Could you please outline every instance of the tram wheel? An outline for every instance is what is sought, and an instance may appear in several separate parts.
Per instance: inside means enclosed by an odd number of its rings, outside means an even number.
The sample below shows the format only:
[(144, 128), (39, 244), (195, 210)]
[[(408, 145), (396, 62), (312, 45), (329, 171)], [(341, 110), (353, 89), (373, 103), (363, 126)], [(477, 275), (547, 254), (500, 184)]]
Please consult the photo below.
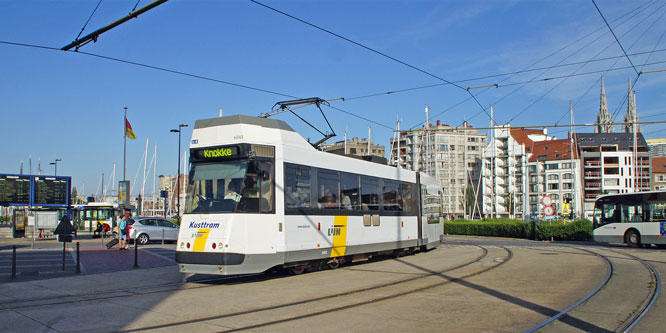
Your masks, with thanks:
[(296, 266), (289, 268), (289, 272), (293, 275), (298, 275), (303, 274), (307, 266), (305, 265), (299, 265), (301, 266)]
[(625, 237), (625, 241), (628, 246), (634, 248), (636, 248), (640, 246), (640, 236), (636, 231), (632, 230), (631, 230), (626, 233)]
[(340, 265), (340, 261), (336, 260), (338, 259), (334, 259), (330, 261), (329, 260), (328, 265), (327, 263), (329, 269), (333, 270), (337, 269)]

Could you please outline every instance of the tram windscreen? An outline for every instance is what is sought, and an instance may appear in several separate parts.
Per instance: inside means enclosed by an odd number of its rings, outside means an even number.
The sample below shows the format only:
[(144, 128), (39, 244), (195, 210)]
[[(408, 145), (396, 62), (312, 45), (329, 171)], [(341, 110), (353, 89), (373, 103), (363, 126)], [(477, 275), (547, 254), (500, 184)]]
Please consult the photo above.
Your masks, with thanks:
[(246, 160), (215, 163), (193, 163), (191, 167), (185, 209), (185, 213), (199, 214), (218, 213), (252, 213), (269, 212), (273, 210), (273, 163), (267, 161)]

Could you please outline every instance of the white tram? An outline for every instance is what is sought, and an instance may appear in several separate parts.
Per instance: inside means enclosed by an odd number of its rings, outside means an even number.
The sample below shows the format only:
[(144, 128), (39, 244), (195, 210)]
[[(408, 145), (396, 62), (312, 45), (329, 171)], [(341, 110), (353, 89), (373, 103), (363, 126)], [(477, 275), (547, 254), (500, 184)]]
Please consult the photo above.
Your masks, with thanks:
[(274, 267), (283, 267), (300, 274), (306, 267), (337, 267), (340, 263), (377, 254), (430, 249), (439, 245), (443, 232), (440, 210), (441, 187), (438, 180), (423, 174), (353, 158), (318, 151), (283, 121), (241, 115), (197, 120), (192, 134), (188, 191), (177, 244), (176, 260), (182, 272), (229, 275), (262, 272)]

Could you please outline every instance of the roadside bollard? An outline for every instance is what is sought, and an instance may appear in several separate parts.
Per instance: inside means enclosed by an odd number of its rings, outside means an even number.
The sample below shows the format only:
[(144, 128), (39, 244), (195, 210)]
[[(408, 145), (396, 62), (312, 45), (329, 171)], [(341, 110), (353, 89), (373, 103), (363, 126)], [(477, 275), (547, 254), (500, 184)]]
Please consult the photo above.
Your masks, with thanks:
[(66, 242), (63, 242), (63, 247), (62, 264), (62, 271), (65, 271), (66, 266), (65, 268), (66, 252)]
[(139, 268), (138, 261), (138, 243), (139, 242), (135, 241), (135, 245), (134, 250), (135, 248), (134, 259), (134, 268)]
[(12, 266), (12, 271), (11, 278), (12, 280), (16, 279), (16, 245), (13, 245), (13, 249)]
[(164, 246), (164, 243), (165, 231), (166, 230), (162, 229), (162, 246)]
[(76, 260), (77, 264), (76, 267), (76, 273), (79, 274), (81, 273), (80, 266), (80, 242), (77, 242), (76, 255)]

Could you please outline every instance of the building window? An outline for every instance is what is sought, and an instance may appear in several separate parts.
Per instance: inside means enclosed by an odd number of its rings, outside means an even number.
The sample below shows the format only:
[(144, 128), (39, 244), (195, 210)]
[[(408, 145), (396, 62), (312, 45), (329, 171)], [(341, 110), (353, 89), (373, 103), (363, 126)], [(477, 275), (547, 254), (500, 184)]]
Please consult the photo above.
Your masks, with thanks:
[(555, 169), (559, 169), (559, 164), (555, 163), (553, 164), (546, 164), (546, 169), (551, 170)]
[(559, 185), (558, 183), (554, 183), (552, 184), (548, 184), (548, 190), (555, 190), (559, 189)]
[(552, 174), (548, 175), (548, 180), (559, 180), (559, 175), (555, 174)]

